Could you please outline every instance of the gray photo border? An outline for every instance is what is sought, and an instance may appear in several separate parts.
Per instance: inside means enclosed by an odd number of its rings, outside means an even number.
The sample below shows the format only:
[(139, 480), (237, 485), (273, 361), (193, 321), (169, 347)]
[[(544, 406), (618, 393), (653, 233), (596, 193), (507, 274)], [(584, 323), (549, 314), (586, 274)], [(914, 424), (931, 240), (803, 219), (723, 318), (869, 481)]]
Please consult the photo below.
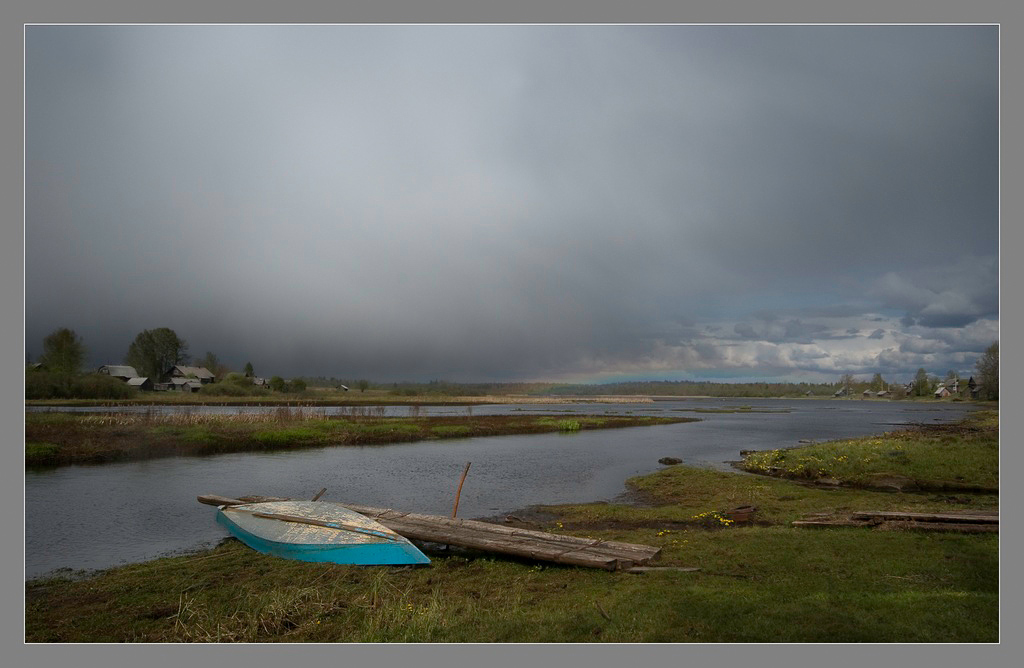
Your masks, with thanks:
[[(4, 379), (17, 379), (23, 372), (24, 350), (23, 66), (24, 24), (67, 23), (951, 23), (1001, 24), (1002, 183), (1020, 184), (1020, 129), (1014, 122), (1021, 103), (1020, 76), (1010, 64), (1022, 62), (1020, 45), (1012, 40), (1020, 13), (1008, 0), (948, 1), (907, 0), (849, 3), (782, 0), (695, 4), (655, 0), (571, 0), (555, 2), (480, 3), (469, 0), (383, 0), (358, 4), (313, 0), (293, 0), (287, 3), (258, 0), (196, 1), (165, 3), (120, 0), (16, 0), (3, 9), (0, 67), (3, 73), (3, 170), (0, 182), (4, 202), (0, 269), (4, 312), (9, 312), (0, 325)], [(3, 542), (3, 628), (5, 653), (15, 654), (13, 665), (176, 666), (197, 661), (227, 666), (276, 666), (300, 660), (335, 665), (395, 665), (405, 660), (422, 665), (521, 665), (526, 661), (563, 665), (613, 666), (645, 664), (742, 665), (746, 662), (797, 665), (859, 666), (877, 660), (908, 666), (1010, 665), (1021, 596), (1013, 578), (1001, 578), (1001, 623), (1001, 642), (996, 645), (684, 645), (348, 645), (222, 646), (142, 645), (28, 645), (24, 644), (23, 475), (23, 387), (13, 381), (0, 385), (3, 424), (9, 429), (5, 438), (2, 495), (8, 509), (3, 525), (10, 538)], [(1003, 288), (1000, 294), (1000, 333), (1005, 379), (1020, 378), (1016, 344), (1020, 313), (1013, 295)], [(1006, 249), (1020, 248), (1021, 226), (1000, 224), (1000, 286), (1019, 284), (1013, 277), (1021, 272)], [(1001, 574), (1005, 576), (1020, 554), (1020, 522), (1004, 511), (1001, 538)], [(1020, 212), (1020, 195), (1012, 187), (1002, 191), (1001, 221), (1013, 221)], [(1011, 410), (1003, 413), (1001, 444), (1012, 444), (1022, 428)], [(1002, 445), (1002, 470), (1016, 470), (1021, 458), (1019, 450)], [(1007, 484), (1000, 503), (1003, 509), (1016, 508), (1019, 491)]]

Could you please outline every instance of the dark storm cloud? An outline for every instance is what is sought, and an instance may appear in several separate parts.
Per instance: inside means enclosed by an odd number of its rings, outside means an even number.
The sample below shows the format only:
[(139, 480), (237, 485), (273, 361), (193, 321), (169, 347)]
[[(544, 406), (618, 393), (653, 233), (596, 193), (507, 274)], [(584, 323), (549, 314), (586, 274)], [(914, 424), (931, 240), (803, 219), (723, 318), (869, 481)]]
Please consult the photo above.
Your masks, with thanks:
[(875, 281), (872, 286), (872, 292), (884, 306), (906, 311), (904, 326), (915, 324), (929, 328), (963, 327), (983, 318), (992, 318), (998, 315), (998, 263), (995, 257), (981, 259), (966, 257), (943, 266), (919, 268), (903, 273), (889, 272)]
[[(695, 370), (835, 373), (843, 365), (877, 365), (885, 350), (903, 351), (905, 341), (858, 332), (898, 330), (904, 338), (941, 342), (947, 356), (971, 353), (998, 321), (998, 32), (993, 26), (631, 26), (29, 26), (26, 31), (26, 337), (31, 354), (50, 330), (67, 325), (82, 334), (95, 364), (118, 361), (139, 330), (169, 325), (189, 341), (194, 356), (211, 350), (236, 368), (251, 360), (260, 374), (476, 379), (563, 377), (591, 374), (681, 374)], [(960, 343), (934, 334), (957, 327), (974, 332)]]
[(818, 339), (832, 338), (825, 325), (814, 323), (806, 323), (798, 319), (783, 321), (775, 321), (771, 320), (761, 323), (757, 329), (747, 323), (740, 323), (735, 326), (734, 331), (740, 338), (772, 342), (783, 342), (810, 343)]

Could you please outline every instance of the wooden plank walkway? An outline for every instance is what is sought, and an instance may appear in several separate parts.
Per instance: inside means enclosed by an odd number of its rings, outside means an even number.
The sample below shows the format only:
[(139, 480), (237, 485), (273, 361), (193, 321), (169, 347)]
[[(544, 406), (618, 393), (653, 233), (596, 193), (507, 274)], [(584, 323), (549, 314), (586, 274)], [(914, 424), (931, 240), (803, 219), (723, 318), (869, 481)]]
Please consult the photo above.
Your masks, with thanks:
[[(373, 519), (408, 539), (456, 546), (519, 557), (570, 565), (604, 569), (609, 571), (628, 570), (646, 565), (660, 554), (660, 548), (645, 545), (578, 537), (503, 526), (492, 523), (405, 512), (392, 509), (342, 503), (344, 507)], [(229, 505), (284, 500), (280, 498), (251, 496), (234, 499), (212, 495), (198, 496), (199, 502), (211, 505)]]
[(883, 529), (906, 529), (930, 531), (949, 531), (965, 533), (997, 533), (999, 529), (998, 511), (974, 511), (967, 513), (923, 513), (888, 511), (863, 511), (850, 513), (848, 517), (835, 517), (828, 514), (811, 515), (802, 520), (792, 522), (792, 526), (810, 528), (839, 527), (871, 527)]

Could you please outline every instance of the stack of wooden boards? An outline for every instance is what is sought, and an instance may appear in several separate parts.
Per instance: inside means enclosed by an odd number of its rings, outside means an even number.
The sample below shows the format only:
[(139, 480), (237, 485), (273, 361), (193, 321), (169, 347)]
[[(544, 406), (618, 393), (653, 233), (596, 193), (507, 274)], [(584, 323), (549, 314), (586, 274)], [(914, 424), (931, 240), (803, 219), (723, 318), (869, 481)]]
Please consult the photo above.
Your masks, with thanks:
[(807, 516), (804, 520), (792, 522), (794, 527), (875, 527), (883, 529), (905, 529), (975, 533), (998, 532), (998, 511), (975, 511), (968, 513), (926, 513), (883, 511), (852, 512), (846, 517), (839, 518), (827, 513)]
[(479, 521), (448, 518), (345, 503), (347, 507), (378, 522), (409, 539), (453, 545), (562, 564), (599, 568), (610, 571), (625, 570), (648, 563), (660, 553), (660, 548), (644, 545), (571, 536), (503, 526)]

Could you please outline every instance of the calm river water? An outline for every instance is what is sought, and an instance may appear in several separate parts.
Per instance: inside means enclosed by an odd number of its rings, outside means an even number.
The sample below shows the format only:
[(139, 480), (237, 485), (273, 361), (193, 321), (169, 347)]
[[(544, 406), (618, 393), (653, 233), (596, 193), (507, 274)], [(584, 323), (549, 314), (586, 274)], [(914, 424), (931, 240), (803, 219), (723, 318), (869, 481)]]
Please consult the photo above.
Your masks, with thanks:
[[(466, 462), (473, 462), (460, 498), (459, 517), (473, 518), (503, 514), (531, 505), (613, 500), (624, 492), (626, 478), (659, 470), (659, 457), (681, 457), (687, 464), (726, 469), (742, 450), (795, 446), (801, 440), (824, 440), (880, 433), (906, 424), (956, 421), (971, 409), (971, 405), (848, 400), (702, 399), (635, 404), (584, 404), (421, 407), (419, 414), (487, 414), (521, 412), (654, 415), (699, 417), (702, 422), (573, 433), (459, 439), (384, 446), (331, 447), (283, 453), (250, 453), (87, 466), (70, 466), (25, 473), (25, 574), (30, 579), (58, 569), (97, 569), (210, 547), (228, 535), (214, 520), (215, 508), (197, 503), (196, 495), (209, 493), (232, 497), (250, 494), (310, 498), (323, 486), (329, 490), (322, 499), (436, 514), (450, 514), (456, 485)], [(699, 413), (697, 409), (726, 409), (749, 405), (753, 411), (734, 413)], [(261, 410), (217, 407), (190, 407), (191, 412)], [(390, 407), (387, 414), (409, 415), (409, 407)]]

